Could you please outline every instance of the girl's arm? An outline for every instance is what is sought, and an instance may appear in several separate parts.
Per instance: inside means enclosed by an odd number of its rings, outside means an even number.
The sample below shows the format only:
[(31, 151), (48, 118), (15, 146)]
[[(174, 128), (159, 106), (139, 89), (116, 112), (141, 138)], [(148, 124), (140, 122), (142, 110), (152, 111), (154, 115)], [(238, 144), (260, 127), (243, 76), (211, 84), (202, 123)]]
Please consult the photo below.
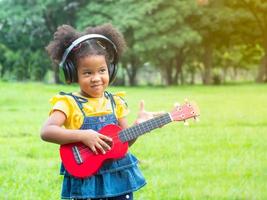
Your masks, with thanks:
[(62, 126), (65, 122), (66, 118), (65, 114), (61, 111), (55, 110), (49, 117), (48, 119), (43, 126), (41, 130), (41, 138), (46, 141), (58, 144), (66, 144), (70, 143), (81, 142), (83, 143), (91, 149), (94, 153), (98, 154), (98, 150), (104, 154), (104, 153), (111, 148), (108, 144), (112, 141), (112, 139), (93, 130), (74, 130), (62, 128)]

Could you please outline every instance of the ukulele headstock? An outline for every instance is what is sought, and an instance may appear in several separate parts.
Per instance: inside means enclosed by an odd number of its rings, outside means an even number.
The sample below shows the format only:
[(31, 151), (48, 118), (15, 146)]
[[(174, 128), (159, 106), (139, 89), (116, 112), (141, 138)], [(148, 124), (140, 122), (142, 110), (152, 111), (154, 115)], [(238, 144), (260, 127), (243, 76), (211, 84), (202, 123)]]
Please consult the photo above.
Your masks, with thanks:
[(188, 125), (186, 121), (187, 119), (194, 118), (196, 120), (198, 120), (198, 116), (200, 115), (200, 112), (198, 107), (196, 103), (192, 102), (185, 101), (185, 103), (181, 105), (175, 106), (175, 107), (170, 113), (171, 116), (173, 121), (184, 121), (186, 126), (187, 125)]

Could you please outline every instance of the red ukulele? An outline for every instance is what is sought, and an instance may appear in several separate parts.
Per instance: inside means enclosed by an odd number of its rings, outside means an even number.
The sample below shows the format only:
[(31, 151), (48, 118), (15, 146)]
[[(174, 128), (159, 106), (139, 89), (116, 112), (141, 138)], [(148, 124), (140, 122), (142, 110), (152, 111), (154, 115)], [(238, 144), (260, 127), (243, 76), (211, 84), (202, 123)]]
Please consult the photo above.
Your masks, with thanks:
[(100, 168), (104, 162), (109, 159), (118, 159), (124, 157), (127, 152), (128, 148), (128, 141), (132, 140), (152, 130), (160, 127), (173, 121), (184, 121), (190, 118), (195, 118), (199, 115), (199, 111), (196, 105), (187, 102), (181, 106), (176, 107), (173, 111), (154, 118), (139, 124), (123, 130), (117, 125), (108, 125), (103, 128), (98, 132), (111, 138), (112, 138), (111, 150), (107, 151), (106, 154), (100, 154), (96, 155), (86, 146), (82, 142), (77, 143), (73, 143), (62, 145), (60, 147), (60, 155), (64, 166), (69, 173), (74, 176), (78, 178), (85, 178), (90, 176), (96, 173)]

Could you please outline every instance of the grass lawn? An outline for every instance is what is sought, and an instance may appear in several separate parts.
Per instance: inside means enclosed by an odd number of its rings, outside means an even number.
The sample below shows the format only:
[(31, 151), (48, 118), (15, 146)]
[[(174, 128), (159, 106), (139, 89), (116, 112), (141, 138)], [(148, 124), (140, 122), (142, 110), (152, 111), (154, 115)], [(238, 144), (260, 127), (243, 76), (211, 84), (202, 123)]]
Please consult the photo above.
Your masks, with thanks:
[[(140, 98), (145, 100), (147, 110), (155, 111), (162, 110), (169, 111), (175, 102), (182, 102), (184, 98), (196, 101), (200, 107), (201, 113), (200, 123), (189, 122), (192, 126), (186, 127), (181, 123), (172, 123), (162, 128), (140, 137), (131, 150), (140, 160), (140, 166), (147, 180), (147, 186), (135, 193), (135, 200), (199, 200), (213, 199), (224, 200), (229, 199), (238, 200), (245, 199), (260, 200), (267, 199), (267, 85), (248, 85), (211, 86), (154, 87), (141, 87), (137, 88), (123, 87), (111, 87), (109, 91), (126, 91), (128, 103), (131, 111), (129, 118), (130, 125), (135, 119)], [(59, 169), (59, 160), (58, 145), (44, 142), (39, 137), (40, 128), (47, 117), (50, 106), (48, 102), (49, 98), (61, 91), (69, 92), (77, 90), (77, 86), (67, 86), (47, 85), (39, 83), (2, 83), (0, 85), (0, 156), (0, 199), (44, 199), (60, 199), (61, 182), (62, 178), (58, 175)]]

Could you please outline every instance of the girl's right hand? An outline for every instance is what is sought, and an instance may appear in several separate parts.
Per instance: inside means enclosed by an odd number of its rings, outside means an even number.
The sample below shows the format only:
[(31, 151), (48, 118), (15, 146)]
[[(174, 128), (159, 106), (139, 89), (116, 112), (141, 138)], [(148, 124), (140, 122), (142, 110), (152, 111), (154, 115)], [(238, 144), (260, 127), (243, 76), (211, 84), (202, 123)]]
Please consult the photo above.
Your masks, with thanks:
[(81, 133), (81, 142), (85, 144), (87, 146), (96, 154), (98, 154), (99, 151), (103, 154), (107, 153), (105, 152), (111, 149), (112, 138), (111, 140), (111, 138), (97, 132), (93, 130), (83, 130)]

